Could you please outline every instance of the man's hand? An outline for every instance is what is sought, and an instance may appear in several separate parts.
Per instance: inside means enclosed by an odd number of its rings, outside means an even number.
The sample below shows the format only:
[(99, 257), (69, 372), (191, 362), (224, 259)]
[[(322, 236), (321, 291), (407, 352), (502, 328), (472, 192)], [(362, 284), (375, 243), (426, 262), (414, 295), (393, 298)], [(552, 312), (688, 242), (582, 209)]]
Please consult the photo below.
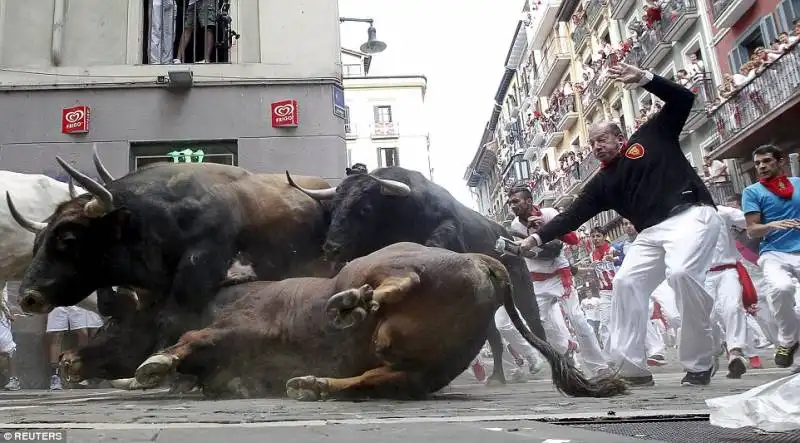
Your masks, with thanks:
[(540, 246), (538, 240), (536, 236), (531, 235), (524, 239), (519, 242), (520, 249), (524, 252), (529, 251), (535, 247)]
[(780, 220), (767, 223), (766, 226), (770, 227), (770, 228), (778, 230), (791, 229), (800, 229), (800, 220), (794, 219), (788, 219), (786, 220)]
[(542, 216), (532, 216), (528, 218), (528, 227), (531, 229), (537, 229), (543, 225), (544, 224), (544, 220)]
[(627, 84), (635, 84), (641, 81), (645, 74), (644, 71), (636, 67), (622, 62), (613, 65), (608, 68), (607, 74), (609, 78)]

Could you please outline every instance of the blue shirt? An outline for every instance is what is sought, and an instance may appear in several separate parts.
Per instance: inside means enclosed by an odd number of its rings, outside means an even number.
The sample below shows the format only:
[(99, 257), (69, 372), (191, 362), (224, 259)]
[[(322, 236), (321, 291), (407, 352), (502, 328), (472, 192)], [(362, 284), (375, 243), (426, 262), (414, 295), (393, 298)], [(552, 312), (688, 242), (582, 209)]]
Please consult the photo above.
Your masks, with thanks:
[[(765, 224), (774, 221), (792, 219), (800, 219), (800, 177), (788, 177), (794, 188), (794, 192), (790, 200), (780, 199), (759, 182), (749, 186), (743, 191), (742, 200), (742, 209), (745, 214), (757, 212), (761, 214), (761, 223)], [(800, 231), (792, 229), (775, 230), (768, 233), (760, 242), (760, 253), (774, 251), (787, 253), (800, 252)]]

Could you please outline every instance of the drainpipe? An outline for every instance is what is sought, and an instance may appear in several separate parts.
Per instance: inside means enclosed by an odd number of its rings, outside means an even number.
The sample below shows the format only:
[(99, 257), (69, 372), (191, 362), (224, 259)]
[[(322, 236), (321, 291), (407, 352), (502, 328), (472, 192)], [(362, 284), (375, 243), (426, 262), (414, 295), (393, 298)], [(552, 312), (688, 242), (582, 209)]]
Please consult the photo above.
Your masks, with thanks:
[(63, 31), (66, 9), (66, 0), (54, 0), (53, 26), (52, 30), (51, 53), (51, 59), (54, 66), (60, 66), (62, 62), (63, 50)]
[(791, 175), (795, 177), (800, 176), (800, 154), (796, 153), (790, 153), (789, 156)]

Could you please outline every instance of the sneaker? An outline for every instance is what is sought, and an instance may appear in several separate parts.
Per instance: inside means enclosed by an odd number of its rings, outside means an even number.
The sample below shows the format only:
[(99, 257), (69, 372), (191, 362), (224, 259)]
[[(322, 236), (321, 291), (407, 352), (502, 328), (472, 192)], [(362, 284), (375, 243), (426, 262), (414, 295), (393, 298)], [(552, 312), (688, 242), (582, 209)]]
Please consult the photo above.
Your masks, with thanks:
[(4, 390), (9, 391), (17, 391), (21, 390), (21, 386), (20, 381), (18, 377), (12, 377), (14, 376), (10, 377), (8, 383), (4, 386)]
[(652, 374), (645, 376), (624, 376), (619, 378), (631, 387), (646, 387), (655, 385), (654, 381)]
[(173, 59), (173, 64), (182, 64), (181, 60), (177, 58)]
[(57, 375), (53, 375), (51, 376), (50, 385), (50, 390), (63, 390), (62, 382), (60, 377)]
[(754, 357), (749, 357), (750, 368), (753, 369), (762, 369), (763, 367), (762, 363), (760, 359), (760, 356), (752, 356)]
[(710, 384), (711, 378), (715, 370), (715, 366), (705, 371), (697, 372), (687, 372), (683, 379), (681, 380), (681, 384), (686, 386), (686, 384), (698, 386), (704, 386)]
[(648, 366), (663, 366), (667, 364), (667, 363), (663, 355), (655, 354), (649, 357), (648, 356), (647, 362)]
[(195, 62), (195, 64), (205, 64), (209, 63), (205, 60), (202, 60)]
[(740, 379), (742, 375), (746, 372), (747, 368), (747, 361), (739, 350), (734, 349), (730, 353), (729, 358), (728, 371), (729, 371), (726, 377), (730, 379)]
[(532, 360), (528, 362), (529, 375), (534, 375), (538, 373), (543, 369), (544, 363), (541, 361), (535, 360), (537, 361)]
[(800, 344), (800, 342), (796, 342), (795, 344), (790, 347), (780, 346), (776, 346), (775, 359), (775, 364), (779, 367), (783, 368), (787, 368), (792, 365), (793, 361), (794, 354)]

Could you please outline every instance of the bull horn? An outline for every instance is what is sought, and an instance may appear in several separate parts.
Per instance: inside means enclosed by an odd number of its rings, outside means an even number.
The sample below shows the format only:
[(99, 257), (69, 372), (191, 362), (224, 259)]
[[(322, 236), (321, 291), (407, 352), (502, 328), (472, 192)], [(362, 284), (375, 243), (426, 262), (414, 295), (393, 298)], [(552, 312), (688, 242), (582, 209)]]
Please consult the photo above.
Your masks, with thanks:
[(100, 159), (96, 142), (93, 146), (93, 160), (94, 164), (99, 176), (103, 181), (106, 186), (110, 185), (115, 179), (108, 170), (104, 166)]
[(382, 179), (371, 175), (369, 176), (378, 181), (381, 184), (383, 192), (389, 195), (393, 195), (398, 196), (405, 197), (410, 195), (411, 191), (410, 187), (406, 184), (399, 181), (384, 179)]
[(131, 387), (135, 379), (133, 378), (126, 378), (124, 379), (117, 379), (109, 381), (113, 388), (124, 390), (129, 390)]
[(76, 189), (74, 185), (74, 181), (71, 176), (70, 178), (69, 176), (68, 184), (69, 194), (71, 199), (76, 199), (77, 195)]
[(70, 165), (57, 155), (56, 160), (66, 172), (86, 190), (95, 197), (86, 205), (86, 213), (91, 217), (98, 216), (107, 213), (113, 209), (113, 197), (110, 191), (86, 175), (82, 173)]
[(286, 170), (286, 175), (289, 185), (296, 188), (310, 197), (316, 200), (325, 200), (332, 199), (336, 193), (336, 187), (326, 189), (314, 190), (306, 189), (296, 184), (292, 178), (288, 170)]
[(19, 225), (32, 233), (36, 234), (40, 232), (46, 228), (47, 224), (45, 223), (28, 220), (19, 213), (13, 202), (9, 192), (6, 190), (6, 200), (11, 214), (14, 219)]

